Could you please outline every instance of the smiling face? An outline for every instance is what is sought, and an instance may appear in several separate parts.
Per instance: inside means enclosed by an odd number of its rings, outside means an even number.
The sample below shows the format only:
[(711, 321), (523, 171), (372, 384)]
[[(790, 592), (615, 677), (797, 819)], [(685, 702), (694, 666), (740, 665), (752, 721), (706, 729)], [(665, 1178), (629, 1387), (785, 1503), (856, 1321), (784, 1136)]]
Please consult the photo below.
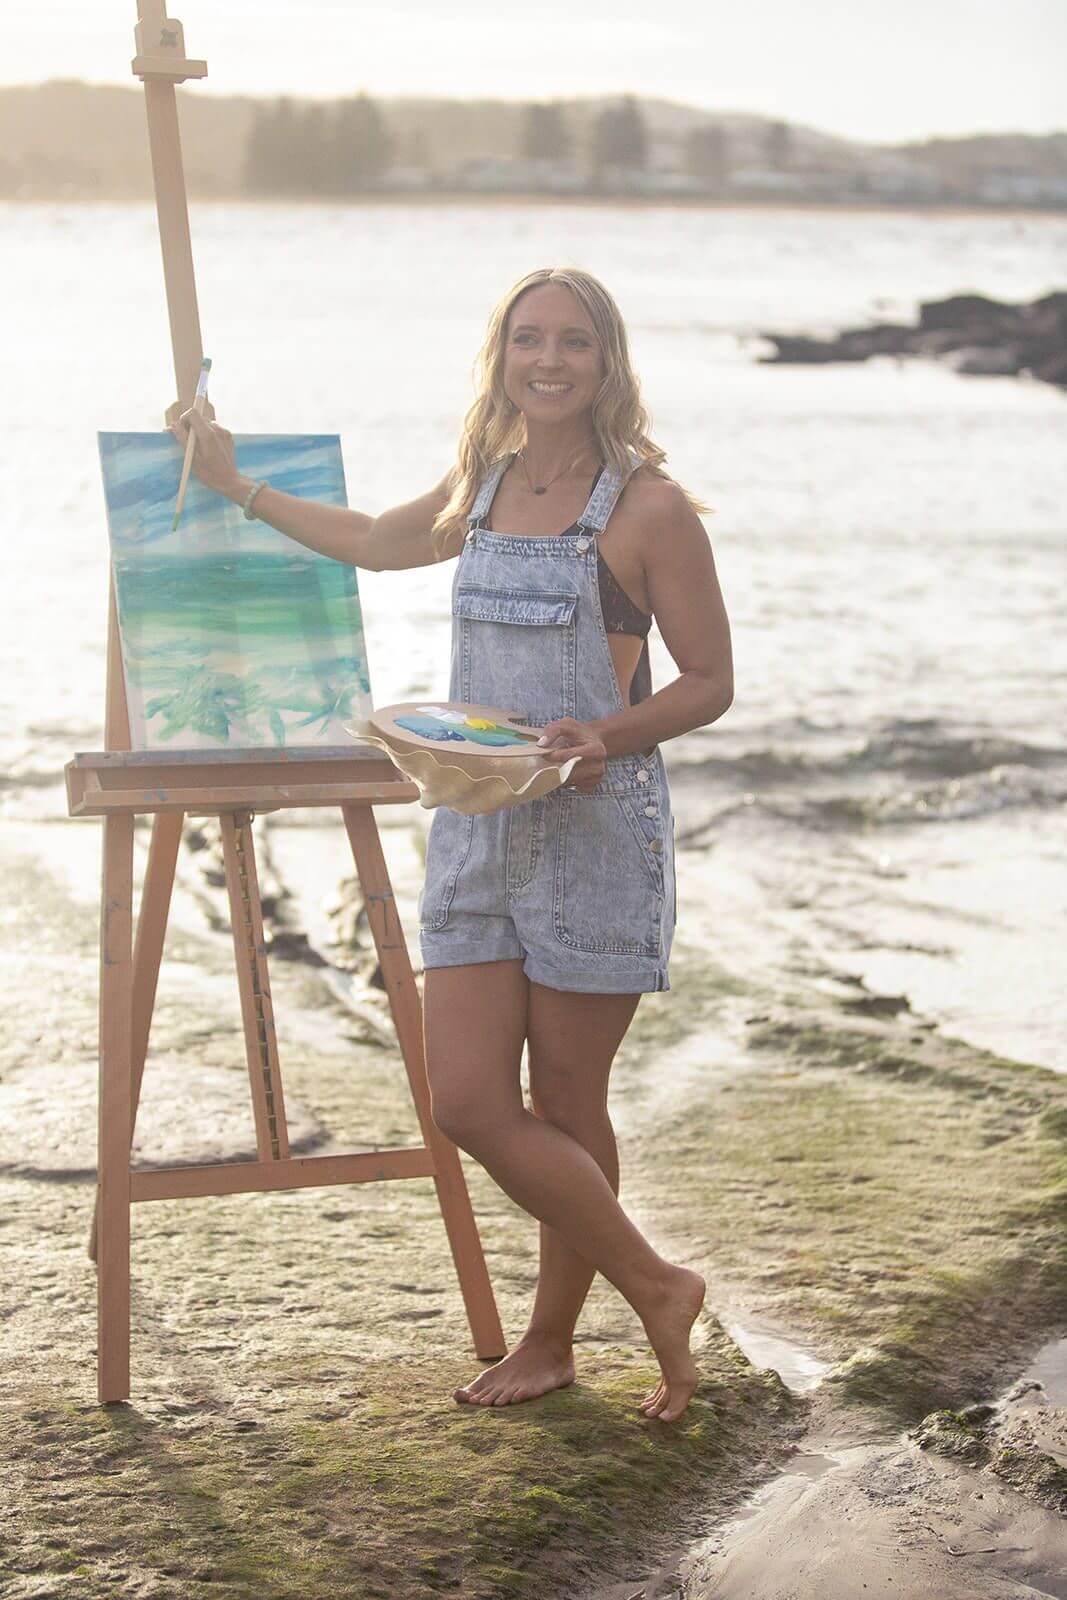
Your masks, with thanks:
[(503, 378), (506, 395), (529, 419), (540, 423), (572, 420), (591, 407), (600, 387), (604, 372), (599, 343), (589, 316), (570, 289), (559, 283), (544, 283), (522, 293), (511, 309), (505, 339)]

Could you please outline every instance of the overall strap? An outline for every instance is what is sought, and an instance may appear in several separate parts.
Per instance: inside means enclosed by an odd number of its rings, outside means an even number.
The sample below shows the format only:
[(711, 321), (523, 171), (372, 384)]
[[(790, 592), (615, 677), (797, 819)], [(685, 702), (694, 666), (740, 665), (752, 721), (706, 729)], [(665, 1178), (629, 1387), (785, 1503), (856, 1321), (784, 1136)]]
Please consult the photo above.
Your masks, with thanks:
[(516, 452), (511, 452), (501, 457), (491, 465), (479, 489), (466, 519), (468, 532), (477, 525), (488, 512), (497, 488), (504, 473), (515, 458)]
[(579, 520), (579, 528), (585, 533), (595, 535), (604, 529), (618, 499), (634, 471), (642, 464), (642, 458), (632, 448), (628, 450), (629, 468), (623, 475), (607, 465), (601, 475)]

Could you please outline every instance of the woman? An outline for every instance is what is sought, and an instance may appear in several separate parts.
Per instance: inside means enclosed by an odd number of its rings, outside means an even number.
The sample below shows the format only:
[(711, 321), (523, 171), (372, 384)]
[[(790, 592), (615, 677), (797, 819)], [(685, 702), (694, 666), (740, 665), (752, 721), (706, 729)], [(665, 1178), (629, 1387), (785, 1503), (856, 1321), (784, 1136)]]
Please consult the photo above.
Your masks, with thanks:
[[(599, 281), (577, 269), (542, 269), (521, 279), (495, 308), (480, 359), (480, 391), (466, 418), (456, 464), (429, 493), (375, 517), (258, 487), (237, 472), (230, 433), (188, 410), (173, 429), (180, 442), (197, 429), (194, 469), (203, 482), (325, 556), (374, 570), (409, 568), (455, 557), (450, 698), (523, 712), (555, 754), (579, 757), (566, 784), (536, 802), (484, 816), (434, 811), (419, 909), (427, 1070), (435, 1124), (480, 1162), (512, 1199), (540, 1220), (540, 1275), (528, 1330), (511, 1353), (453, 1394), (458, 1402), (503, 1406), (575, 1381), (571, 1336), (597, 1268), (627, 1297), (643, 1322), (663, 1374), (639, 1409), (666, 1422), (681, 1416), (697, 1383), (688, 1337), (706, 1294), (703, 1276), (660, 1257), (618, 1204), (619, 1168), (606, 1097), (611, 1064), (643, 992), (667, 989), (675, 906), (673, 817), (660, 743), (719, 718), (732, 700), (731, 636), (701, 509), (661, 468), (666, 455), (651, 442), (619, 310)], [(654, 615), (680, 676), (653, 695), (648, 670), (647, 632)], [(527, 1042), (532, 1112), (523, 1105), (519, 1064)]]

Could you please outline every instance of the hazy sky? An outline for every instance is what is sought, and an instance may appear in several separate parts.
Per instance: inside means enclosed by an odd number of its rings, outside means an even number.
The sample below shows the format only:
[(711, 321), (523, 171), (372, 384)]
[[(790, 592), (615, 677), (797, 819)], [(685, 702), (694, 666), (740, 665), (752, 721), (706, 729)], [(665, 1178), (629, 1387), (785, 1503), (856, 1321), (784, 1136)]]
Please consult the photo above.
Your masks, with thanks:
[[(541, 0), (530, 9), (493, 0), (392, 0), (389, 5), (320, 0), (169, 0), (185, 29), (188, 54), (208, 60), (210, 77), (193, 92), (330, 95), (352, 92), (532, 98), (635, 91), (714, 109), (772, 114), (858, 139), (894, 141), (939, 134), (1012, 130), (1043, 132), (1066, 127), (1067, 0), (806, 0), (660, 0)], [(0, 83), (33, 83), (58, 76), (128, 84), (136, 0), (4, 0)]]

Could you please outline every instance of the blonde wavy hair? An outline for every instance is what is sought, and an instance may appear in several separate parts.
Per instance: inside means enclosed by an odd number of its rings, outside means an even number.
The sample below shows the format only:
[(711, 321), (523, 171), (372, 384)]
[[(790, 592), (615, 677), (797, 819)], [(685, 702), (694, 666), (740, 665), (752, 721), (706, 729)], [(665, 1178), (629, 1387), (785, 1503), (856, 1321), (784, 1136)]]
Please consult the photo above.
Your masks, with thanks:
[[(625, 325), (614, 298), (596, 277), (579, 268), (549, 267), (534, 270), (515, 282), (492, 310), (484, 343), (475, 362), (476, 398), (466, 414), (459, 441), (452, 494), (432, 524), (431, 539), (438, 561), (459, 552), (466, 532), (466, 520), (485, 475), (499, 456), (524, 446), (526, 435), (523, 413), (506, 396), (503, 378), (505, 348), (510, 314), (519, 298), (529, 289), (555, 282), (569, 288), (589, 317), (598, 341), (604, 367), (603, 381), (591, 407), (594, 437), (604, 463), (624, 476), (630, 472), (630, 449), (659, 477), (669, 479), (662, 466), (667, 454), (649, 438), (650, 418), (641, 401), (639, 383), (631, 363)], [(713, 509), (683, 490), (691, 506), (700, 514)]]

